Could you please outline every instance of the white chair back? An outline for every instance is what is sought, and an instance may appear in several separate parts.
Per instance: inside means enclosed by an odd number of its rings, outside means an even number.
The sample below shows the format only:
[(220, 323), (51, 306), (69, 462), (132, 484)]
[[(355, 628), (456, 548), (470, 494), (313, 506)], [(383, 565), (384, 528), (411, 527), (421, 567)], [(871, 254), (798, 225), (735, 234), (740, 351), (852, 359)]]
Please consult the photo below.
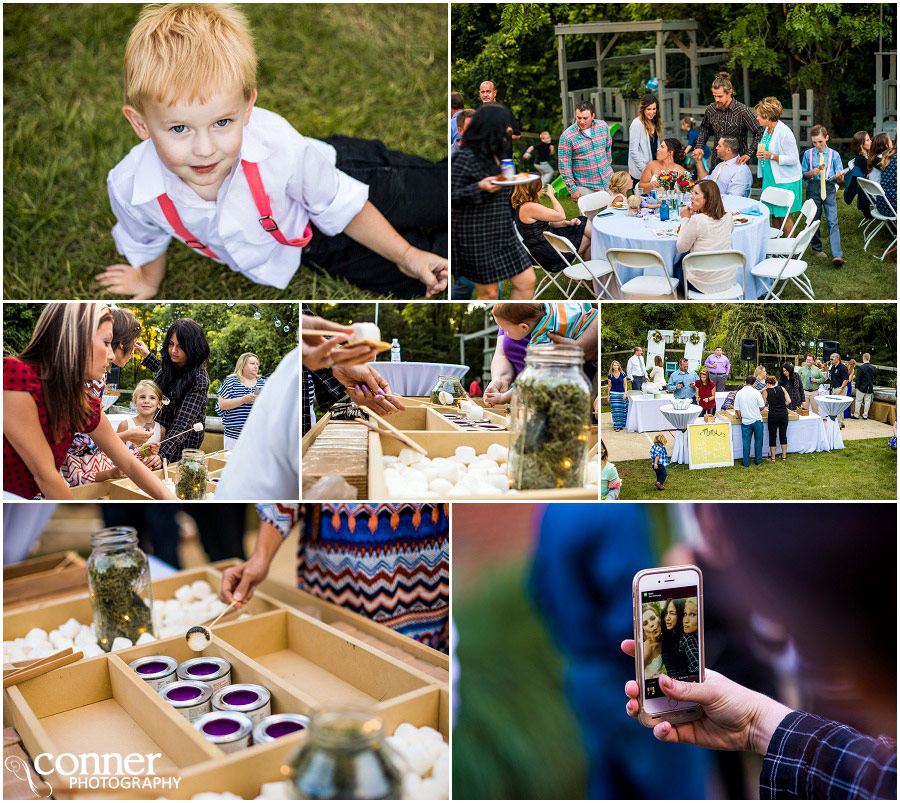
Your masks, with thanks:
[(875, 207), (872, 212), (877, 211), (876, 199), (881, 198), (887, 204), (896, 219), (897, 211), (886, 195), (883, 188), (879, 183), (863, 178), (857, 178), (857, 181), (871, 202), (872, 207)]
[(817, 206), (815, 200), (810, 198), (805, 201), (801, 207), (800, 212), (794, 227), (796, 229), (800, 224), (801, 219), (805, 219), (807, 222), (807, 226), (812, 221), (816, 214)]
[(565, 254), (567, 253), (575, 256), (577, 261), (582, 262), (584, 261), (571, 241), (566, 238), (546, 230), (543, 234), (545, 238), (565, 262), (569, 263), (571, 261), (565, 258)]
[(682, 264), (684, 279), (684, 296), (688, 299), (688, 270), (697, 273), (734, 269), (742, 272), (742, 286), (744, 290), (744, 295), (746, 299), (746, 256), (738, 250), (722, 250), (723, 251), (687, 253), (684, 258)]
[(668, 274), (665, 263), (660, 254), (653, 251), (640, 249), (608, 249), (606, 253), (607, 260), (611, 266), (618, 286), (622, 287), (623, 283), (617, 266), (634, 269), (643, 270), (654, 268), (660, 268), (670, 287), (670, 294), (677, 299), (677, 284), (673, 276)]
[(794, 201), (794, 194), (790, 190), (779, 188), (775, 186), (769, 186), (761, 193), (760, 200), (765, 203), (770, 203), (776, 206), (790, 207)]
[(611, 194), (605, 190), (601, 190), (596, 192), (580, 196), (577, 202), (580, 214), (585, 215), (590, 212), (598, 211), (607, 207), (612, 199)]
[(788, 260), (794, 259), (801, 260), (806, 249), (809, 245), (816, 231), (821, 224), (821, 220), (817, 220), (811, 222), (797, 237), (791, 252), (786, 258), (786, 265)]

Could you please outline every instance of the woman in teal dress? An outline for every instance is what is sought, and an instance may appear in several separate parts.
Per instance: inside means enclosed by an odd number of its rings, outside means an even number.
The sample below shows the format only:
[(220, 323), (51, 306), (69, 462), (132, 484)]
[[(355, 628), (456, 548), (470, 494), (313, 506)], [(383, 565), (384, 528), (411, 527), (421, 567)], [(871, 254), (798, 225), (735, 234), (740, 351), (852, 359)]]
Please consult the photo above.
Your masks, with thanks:
[(802, 203), (802, 174), (798, 147), (792, 130), (780, 120), (783, 109), (782, 105), (775, 97), (766, 97), (755, 106), (758, 122), (764, 130), (757, 155), (758, 161), (758, 176), (762, 178), (762, 192), (771, 186), (791, 191), (794, 197), (790, 206), (778, 206), (765, 201), (772, 217), (772, 225), (780, 228), (783, 219), (788, 218), (784, 222), (783, 236), (789, 237), (793, 228), (793, 219), (789, 216), (800, 211)]

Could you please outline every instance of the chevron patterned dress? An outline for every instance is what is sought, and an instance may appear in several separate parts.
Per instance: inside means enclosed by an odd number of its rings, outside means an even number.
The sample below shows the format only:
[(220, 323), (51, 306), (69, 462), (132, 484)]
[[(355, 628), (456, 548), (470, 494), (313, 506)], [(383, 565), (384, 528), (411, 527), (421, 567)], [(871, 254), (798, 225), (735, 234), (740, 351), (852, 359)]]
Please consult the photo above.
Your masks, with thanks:
[(449, 635), (449, 513), (445, 504), (388, 504), (328, 503), (319, 505), (259, 505), (260, 515), (286, 537), (299, 515), (305, 515), (298, 548), (297, 578), (299, 588), (320, 598), (347, 608), (443, 652), (447, 652)]

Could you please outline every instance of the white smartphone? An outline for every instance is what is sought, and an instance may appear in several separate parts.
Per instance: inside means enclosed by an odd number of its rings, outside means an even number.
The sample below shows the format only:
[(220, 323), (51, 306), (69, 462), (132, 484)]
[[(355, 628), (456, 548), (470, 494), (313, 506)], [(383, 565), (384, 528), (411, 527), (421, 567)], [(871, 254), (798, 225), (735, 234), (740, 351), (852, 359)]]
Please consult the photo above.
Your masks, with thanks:
[(702, 682), (704, 678), (704, 649), (702, 573), (697, 566), (688, 565), (644, 570), (635, 575), (633, 583), (635, 658), (636, 679), (640, 690), (638, 719), (649, 728), (661, 721), (676, 723), (690, 721), (703, 716), (699, 704), (670, 699), (661, 690), (658, 679), (663, 673), (674, 679), (690, 682)]

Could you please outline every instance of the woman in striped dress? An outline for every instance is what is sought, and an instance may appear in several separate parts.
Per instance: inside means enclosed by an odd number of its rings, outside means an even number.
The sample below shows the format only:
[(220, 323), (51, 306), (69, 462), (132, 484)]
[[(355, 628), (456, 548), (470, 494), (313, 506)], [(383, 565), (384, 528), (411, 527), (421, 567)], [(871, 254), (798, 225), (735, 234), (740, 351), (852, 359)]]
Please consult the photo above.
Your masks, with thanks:
[(297, 587), (315, 596), (351, 610), (446, 654), (449, 644), (449, 520), (447, 504), (385, 504), (327, 503), (314, 505), (268, 504), (256, 506), (262, 521), (255, 551), (248, 561), (225, 571), (222, 586), (223, 600), (240, 599), (243, 604), (250, 599), (256, 586), (265, 579), (274, 555), (301, 515), (303, 519), (298, 545), (297, 566)]
[(253, 353), (243, 353), (237, 360), (234, 373), (228, 376), (219, 388), (216, 411), (222, 418), (225, 432), (224, 441), (224, 448), (229, 450), (235, 447), (241, 431), (248, 418), (252, 406), (265, 383), (264, 379), (259, 376), (259, 358)]
[(608, 382), (609, 400), (613, 419), (614, 431), (619, 431), (626, 426), (627, 414), (626, 375), (622, 370), (619, 361), (613, 361), (607, 378)]

